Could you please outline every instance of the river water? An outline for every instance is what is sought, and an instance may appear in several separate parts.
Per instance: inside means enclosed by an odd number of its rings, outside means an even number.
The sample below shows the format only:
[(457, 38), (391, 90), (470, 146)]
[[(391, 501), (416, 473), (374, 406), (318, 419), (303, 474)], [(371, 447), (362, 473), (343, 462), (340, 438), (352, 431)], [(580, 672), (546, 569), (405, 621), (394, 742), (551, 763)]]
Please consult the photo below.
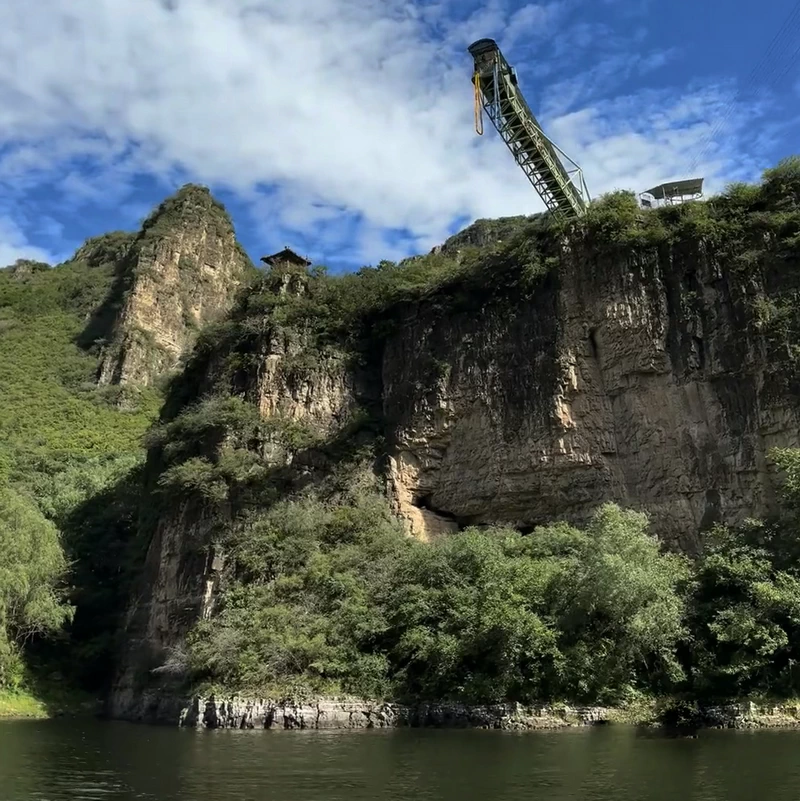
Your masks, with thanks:
[(279, 731), (194, 731), (95, 721), (0, 722), (0, 800), (5, 801), (49, 801), (153, 799), (159, 801), (368, 801), (518, 801), (525, 799), (555, 801), (796, 801), (800, 798), (800, 731), (701, 732), (697, 739), (670, 739), (621, 727), (607, 727), (561, 732), (510, 733), (490, 731), (411, 730), (338, 732)]

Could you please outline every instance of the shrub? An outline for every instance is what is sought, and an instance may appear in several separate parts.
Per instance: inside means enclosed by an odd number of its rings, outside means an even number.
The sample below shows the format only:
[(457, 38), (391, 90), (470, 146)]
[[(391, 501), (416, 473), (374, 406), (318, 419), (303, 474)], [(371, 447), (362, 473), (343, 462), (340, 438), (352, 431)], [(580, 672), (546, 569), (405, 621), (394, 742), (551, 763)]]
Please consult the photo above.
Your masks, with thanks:
[(0, 565), (0, 687), (15, 685), (22, 679), (18, 651), (22, 643), (36, 635), (57, 630), (71, 617), (73, 611), (63, 600), (61, 586), (67, 567), (57, 528), (42, 516), (33, 503), (7, 486), (0, 486), (0, 551), (2, 558)]
[(344, 692), (400, 698), (449, 699), (480, 703), (511, 699), (530, 701), (547, 698), (612, 699), (633, 688), (674, 681), (679, 675), (673, 652), (682, 633), (680, 583), (685, 578), (686, 566), (678, 557), (663, 554), (647, 532), (645, 517), (610, 506), (602, 507), (586, 532), (563, 525), (541, 528), (529, 537), (505, 529), (471, 530), (427, 544), (406, 538), (380, 498), (361, 494), (334, 506), (313, 498), (279, 503), (269, 513), (231, 531), (222, 546), (228, 561), (228, 578), (218, 618), (199, 623), (189, 640), (196, 680), (237, 692)]

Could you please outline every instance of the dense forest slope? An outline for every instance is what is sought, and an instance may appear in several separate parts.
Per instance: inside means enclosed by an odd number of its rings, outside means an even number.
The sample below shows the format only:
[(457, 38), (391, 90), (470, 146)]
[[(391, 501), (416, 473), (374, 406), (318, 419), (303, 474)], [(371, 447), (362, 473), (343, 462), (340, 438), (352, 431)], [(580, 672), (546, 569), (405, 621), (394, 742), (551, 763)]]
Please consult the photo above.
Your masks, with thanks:
[[(738, 185), (708, 202), (644, 212), (624, 191), (597, 200), (584, 221), (560, 227), (546, 217), (480, 221), (427, 255), (339, 276), (280, 264), (256, 278), (223, 212), (205, 191), (190, 186), (165, 203), (139, 234), (100, 238), (57, 269), (22, 263), (0, 274), (1, 312), (17, 320), (46, 293), (65, 321), (60, 356), (39, 374), (86, 416), (95, 409), (118, 438), (98, 434), (110, 455), (102, 474), (79, 464), (80, 488), (58, 508), (48, 506), (47, 483), (13, 446), (5, 460), (8, 503), (25, 504), (38, 523), (5, 535), (16, 543), (35, 536), (54, 544), (47, 565), (29, 582), (46, 592), (46, 614), (35, 626), (66, 633), (29, 650), (41, 663), (81, 654), (83, 683), (97, 689), (111, 682), (110, 712), (125, 717), (156, 717), (162, 701), (198, 688), (282, 694), (346, 692), (380, 698), (624, 700), (642, 692), (720, 696), (762, 691), (791, 695), (798, 630), (795, 504), (797, 491), (800, 222), (800, 161), (792, 159), (767, 172), (760, 186)], [(7, 683), (25, 625), (17, 600), (5, 611)], [(144, 439), (148, 457), (122, 434), (141, 435), (163, 390), (162, 412)], [(79, 458), (88, 441), (72, 428), (66, 459)], [(98, 275), (75, 292), (67, 276)], [(72, 362), (83, 365), (80, 380), (58, 371)], [(73, 564), (67, 573), (57, 533)], [(18, 331), (26, 339), (34, 314)]]
[[(117, 613), (125, 597), (128, 538), (137, 514), (137, 483), (144, 457), (142, 438), (162, 405), (164, 384), (201, 324), (225, 312), (239, 284), (256, 273), (235, 239), (228, 216), (205, 188), (188, 185), (155, 209), (138, 232), (115, 232), (89, 239), (68, 261), (55, 267), (24, 260), (0, 271), (0, 544), (7, 559), (0, 585), (0, 687), (20, 684), (24, 671), (13, 643), (45, 629), (58, 629), (77, 612), (71, 633), (86, 631), (81, 668), (92, 680), (111, 671), (110, 654), (119, 624)], [(207, 279), (204, 258), (214, 260), (224, 279)], [(156, 316), (141, 311), (149, 296), (160, 311)]]

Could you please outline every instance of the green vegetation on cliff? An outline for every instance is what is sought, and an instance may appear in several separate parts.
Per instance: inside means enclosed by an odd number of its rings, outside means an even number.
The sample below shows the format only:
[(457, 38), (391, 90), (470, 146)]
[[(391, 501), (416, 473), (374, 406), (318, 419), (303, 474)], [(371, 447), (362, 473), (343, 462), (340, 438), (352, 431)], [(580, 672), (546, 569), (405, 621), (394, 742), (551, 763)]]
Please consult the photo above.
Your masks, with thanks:
[[(0, 273), (0, 547), (12, 557), (0, 566), (0, 688), (19, 687), (25, 679), (20, 643), (31, 641), (30, 656), (97, 690), (109, 682), (121, 633), (122, 614), (159, 516), (197, 511), (207, 524), (187, 546), (196, 553), (225, 555), (215, 615), (196, 624), (162, 671), (183, 680), (183, 689), (202, 686), (245, 692), (345, 692), (408, 699), (620, 701), (640, 693), (682, 693), (698, 699), (766, 692), (786, 696), (800, 694), (800, 539), (800, 459), (792, 450), (775, 454), (788, 478), (781, 517), (732, 529), (715, 528), (695, 562), (665, 552), (648, 533), (645, 516), (604, 504), (584, 529), (556, 522), (524, 535), (506, 528), (470, 529), (427, 545), (407, 538), (375, 482), (387, 453), (379, 405), (368, 391), (340, 415), (334, 432), (276, 414), (263, 420), (257, 412), (259, 370), (268, 354), (281, 353), (281, 377), (292, 392), (324, 365), (375, 370), (387, 337), (423, 305), (432, 313), (520, 302), (558, 281), (572, 243), (582, 241), (591, 257), (584, 268), (599, 271), (614, 257), (635, 260), (684, 248), (717, 261), (741, 279), (742, 324), (762, 331), (773, 353), (774, 380), (794, 381), (800, 350), (798, 282), (789, 269), (800, 247), (800, 161), (794, 158), (767, 172), (760, 186), (736, 186), (706, 203), (650, 211), (639, 209), (631, 193), (614, 193), (593, 204), (585, 220), (562, 229), (543, 217), (514, 219), (454, 240), (440, 252), (335, 277), (323, 270), (272, 269), (244, 294), (228, 318), (203, 330), (184, 371), (172, 381), (157, 425), (158, 391), (96, 387), (97, 354), (127, 286), (119, 267), (131, 237), (118, 233), (87, 244), (70, 263), (52, 269), (28, 263)], [(166, 203), (144, 232), (155, 235), (173, 207)], [(431, 360), (431, 375), (448, 368)]]
[[(88, 242), (70, 262), (54, 268), (18, 269), (0, 270), (0, 550), (5, 555), (0, 568), (0, 687), (18, 687), (24, 680), (24, 667), (20, 659), (19, 645), (45, 632), (57, 633), (73, 617), (76, 598), (74, 588), (74, 549), (82, 532), (69, 526), (70, 516), (77, 507), (118, 481), (144, 459), (140, 439), (158, 411), (159, 398), (157, 392), (115, 388), (100, 389), (95, 385), (96, 358), (81, 346), (94, 312), (100, 308), (113, 287), (119, 254), (131, 237), (126, 234), (113, 234)], [(126, 396), (126, 412), (119, 405), (123, 392)]]
[(691, 638), (685, 646), (691, 669), (691, 690), (698, 696), (712, 695), (734, 697), (755, 693), (765, 693), (784, 698), (800, 695), (800, 672), (797, 667), (800, 656), (800, 485), (800, 450), (782, 449), (772, 454), (786, 475), (782, 515), (771, 521), (750, 521), (735, 529), (716, 527), (707, 537), (704, 553), (698, 563), (689, 589)]
[(218, 614), (196, 625), (175, 664), (197, 690), (301, 696), (341, 692), (372, 697), (472, 702), (561, 700), (623, 704), (645, 694), (675, 694), (706, 701), (755, 695), (790, 698), (800, 694), (800, 521), (797, 516), (800, 451), (777, 454), (789, 473), (783, 514), (776, 520), (711, 531), (706, 550), (695, 562), (665, 552), (647, 532), (647, 516), (606, 504), (584, 530), (561, 523), (540, 527), (526, 536), (509, 529), (472, 529), (426, 544), (406, 537), (379, 496), (362, 490), (338, 495), (335, 503), (314, 495), (282, 502), (223, 531), (215, 544), (228, 554)]
[(245, 692), (306, 694), (336, 692), (409, 700), (418, 698), (475, 702), (550, 699), (614, 701), (630, 691), (665, 687), (682, 675), (674, 650), (683, 633), (681, 588), (689, 572), (684, 559), (660, 552), (658, 543), (646, 533), (646, 517), (609, 505), (600, 509), (585, 532), (560, 523), (541, 528), (528, 537), (505, 529), (472, 530), (428, 544), (406, 538), (378, 496), (355, 494), (335, 506), (311, 499), (283, 502), (227, 538), (231, 574), (219, 615), (197, 625), (190, 639), (189, 661), (196, 681)]
[(109, 261), (96, 262), (79, 260), (21, 277), (7, 270), (0, 271), (0, 429), (0, 463), (17, 478), (30, 475), (29, 463), (40, 456), (45, 460), (62, 457), (67, 460), (89, 459), (139, 449), (138, 440), (157, 408), (157, 395), (132, 389), (126, 391), (138, 402), (133, 412), (121, 415), (114, 404), (122, 390), (118, 388), (98, 390), (95, 385), (96, 359), (78, 345), (94, 310), (99, 308), (112, 286), (116, 266), (111, 256)]

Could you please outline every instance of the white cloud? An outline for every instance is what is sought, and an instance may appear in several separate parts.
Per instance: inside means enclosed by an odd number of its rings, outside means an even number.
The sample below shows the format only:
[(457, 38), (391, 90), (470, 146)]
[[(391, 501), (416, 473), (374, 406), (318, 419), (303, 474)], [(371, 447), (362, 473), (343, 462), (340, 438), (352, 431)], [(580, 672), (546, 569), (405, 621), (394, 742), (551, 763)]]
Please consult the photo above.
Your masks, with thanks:
[(9, 217), (0, 215), (0, 267), (9, 266), (19, 259), (27, 259), (46, 262), (51, 264), (55, 262), (54, 256), (43, 249), (30, 244), (15, 222)]
[[(268, 236), (276, 230), (312, 232), (323, 225), (328, 248), (338, 244), (331, 224), (355, 214), (360, 259), (373, 262), (386, 254), (388, 229), (409, 229), (416, 238), (410, 246), (420, 250), (445, 237), (454, 218), (533, 213), (543, 206), (487, 122), (487, 135), (478, 140), (472, 128), (471, 62), (463, 47), (474, 37), (494, 36), (511, 47), (523, 39), (549, 34), (569, 3), (530, 4), (512, 11), (502, 0), (493, 0), (465, 18), (448, 22), (450, 9), (436, 2), (410, 5), (404, 0), (84, 0), (39, 0), (27, 6), (18, 2), (0, 3), (0, 140), (11, 144), (0, 156), (0, 180), (19, 189), (54, 180), (69, 197), (86, 202), (122, 204), (137, 170), (171, 180), (176, 174), (231, 189), (250, 201)], [(637, 126), (629, 126), (617, 103), (593, 101), (588, 76), (571, 75), (572, 100), (583, 105), (575, 114), (545, 115), (556, 140), (583, 165), (594, 194), (624, 183), (642, 189), (655, 174), (670, 178), (700, 134), (697, 127), (682, 132), (686, 120), (676, 114), (673, 127), (657, 127), (666, 110), (710, 96), (706, 88), (636, 106)], [(607, 91), (615, 69), (613, 63), (600, 76)], [(279, 187), (265, 196), (258, 189), (266, 185)], [(64, 170), (76, 158), (83, 167)], [(583, 40), (570, 37), (573, 49)]]
[(545, 37), (558, 34), (557, 24), (566, 12), (568, 7), (566, 2), (551, 2), (547, 4), (537, 4), (529, 3), (515, 10), (509, 17), (499, 41), (502, 50), (508, 50), (519, 44), (536, 45)]

